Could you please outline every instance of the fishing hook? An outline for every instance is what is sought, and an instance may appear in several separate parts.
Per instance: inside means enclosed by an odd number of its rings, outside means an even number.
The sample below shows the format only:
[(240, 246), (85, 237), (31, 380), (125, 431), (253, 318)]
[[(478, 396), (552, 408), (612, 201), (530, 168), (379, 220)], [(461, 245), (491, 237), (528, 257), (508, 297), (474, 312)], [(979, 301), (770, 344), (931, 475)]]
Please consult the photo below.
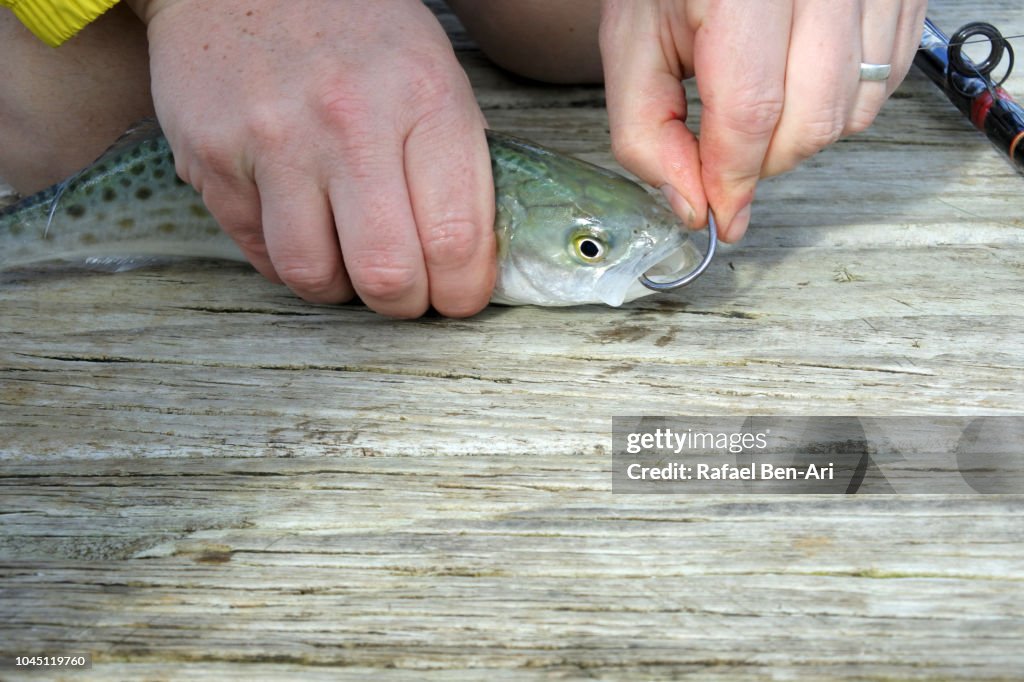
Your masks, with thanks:
[(702, 260), (692, 271), (680, 278), (665, 282), (652, 281), (646, 274), (642, 274), (639, 281), (647, 288), (659, 292), (671, 291), (689, 284), (702, 275), (710, 264), (716, 251), (717, 241), (717, 226), (713, 215), (709, 210), (708, 219), (708, 245), (707, 250)]

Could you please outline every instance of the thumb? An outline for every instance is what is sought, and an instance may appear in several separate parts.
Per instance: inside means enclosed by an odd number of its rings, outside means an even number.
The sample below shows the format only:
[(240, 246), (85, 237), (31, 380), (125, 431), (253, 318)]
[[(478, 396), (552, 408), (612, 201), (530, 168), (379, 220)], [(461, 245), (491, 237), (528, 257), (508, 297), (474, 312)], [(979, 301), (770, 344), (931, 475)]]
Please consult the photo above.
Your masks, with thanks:
[(653, 186), (662, 189), (676, 214), (692, 229), (707, 224), (707, 200), (703, 190), (698, 140), (685, 124), (687, 106), (678, 58), (673, 49), (667, 55), (658, 37), (661, 29), (655, 3), (626, 0), (607, 0), (603, 8), (600, 38), (612, 147), (615, 157), (625, 168)]

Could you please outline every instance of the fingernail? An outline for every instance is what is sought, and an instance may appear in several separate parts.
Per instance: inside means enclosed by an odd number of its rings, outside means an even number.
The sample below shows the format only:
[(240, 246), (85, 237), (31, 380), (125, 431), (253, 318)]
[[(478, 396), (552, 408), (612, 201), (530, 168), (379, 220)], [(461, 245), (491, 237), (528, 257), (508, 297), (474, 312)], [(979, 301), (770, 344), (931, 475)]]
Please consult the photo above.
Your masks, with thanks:
[(730, 243), (736, 242), (742, 238), (748, 228), (751, 216), (752, 206), (749, 204), (738, 212), (723, 234), (723, 241)]
[(695, 228), (696, 217), (694, 209), (692, 207), (675, 188), (668, 184), (664, 184), (660, 188), (662, 192), (670, 204), (674, 213), (681, 218), (686, 226), (691, 229)]

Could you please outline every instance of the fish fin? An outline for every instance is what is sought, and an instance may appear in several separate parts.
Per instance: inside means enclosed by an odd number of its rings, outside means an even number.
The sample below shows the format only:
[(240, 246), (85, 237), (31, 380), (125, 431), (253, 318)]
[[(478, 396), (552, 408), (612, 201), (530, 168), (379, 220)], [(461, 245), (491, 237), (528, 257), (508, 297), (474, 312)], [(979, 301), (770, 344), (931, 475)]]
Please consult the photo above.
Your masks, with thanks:
[(92, 270), (116, 273), (130, 271), (136, 269), (164, 265), (179, 260), (172, 257), (144, 256), (89, 256), (80, 261), (81, 265)]
[(59, 201), (64, 192), (83, 175), (109, 158), (119, 154), (127, 148), (132, 147), (143, 141), (157, 137), (162, 135), (162, 130), (156, 118), (148, 117), (140, 120), (133, 124), (91, 164), (50, 188), (53, 193), (44, 231), (44, 238), (48, 233), (57, 210)]
[(101, 163), (109, 157), (120, 153), (127, 148), (135, 146), (140, 142), (154, 138), (162, 135), (162, 130), (156, 118), (146, 117), (134, 123), (109, 147), (89, 166)]
[(48, 236), (51, 225), (57, 209), (59, 200), (71, 181), (77, 177), (77, 174), (63, 181), (54, 186), (54, 194), (51, 201), (43, 234), (44, 239)]

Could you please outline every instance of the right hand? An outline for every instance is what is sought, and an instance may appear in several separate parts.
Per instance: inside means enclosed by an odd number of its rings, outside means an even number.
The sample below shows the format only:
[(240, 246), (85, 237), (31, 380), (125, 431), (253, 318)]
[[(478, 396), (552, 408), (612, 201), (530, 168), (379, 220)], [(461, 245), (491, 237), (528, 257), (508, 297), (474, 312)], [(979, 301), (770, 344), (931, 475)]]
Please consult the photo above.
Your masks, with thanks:
[[(709, 207), (715, 213), (721, 241), (738, 241), (748, 228), (757, 181), (786, 172), (840, 138), (866, 129), (910, 68), (920, 40), (927, 2), (921, 0), (603, 0), (601, 39), (612, 143), (621, 164), (652, 185), (662, 187), (674, 209), (692, 228), (705, 224)], [(695, 74), (703, 107), (700, 140), (686, 127), (687, 103), (680, 79)], [(887, 82), (861, 81), (860, 62), (893, 65)]]
[(443, 29), (419, 0), (332, 1), (218, 0), (134, 0), (133, 7), (148, 24), (153, 92), (157, 115), (175, 154), (177, 173), (200, 192), (209, 210), (258, 270), (311, 302), (342, 302), (357, 294), (373, 310), (394, 317), (418, 317), (432, 304), (444, 316), (471, 316), (487, 304), (495, 278), (494, 197), (484, 120)]

